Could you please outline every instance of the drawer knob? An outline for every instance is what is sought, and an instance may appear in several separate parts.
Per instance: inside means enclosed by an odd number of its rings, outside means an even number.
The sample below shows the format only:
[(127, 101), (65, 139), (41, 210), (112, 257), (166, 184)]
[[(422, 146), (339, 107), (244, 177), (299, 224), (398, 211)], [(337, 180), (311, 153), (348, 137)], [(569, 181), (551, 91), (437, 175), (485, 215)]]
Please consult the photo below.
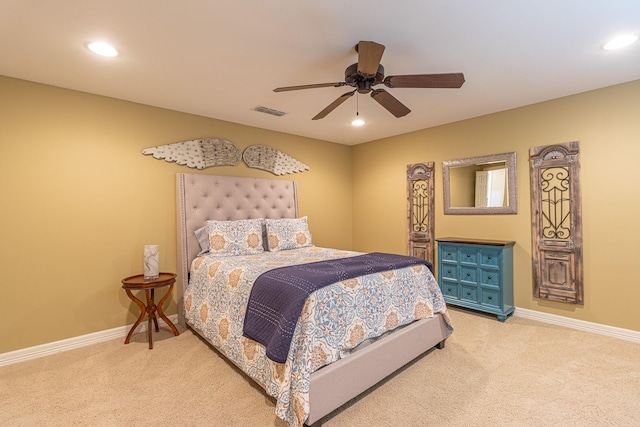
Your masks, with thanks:
[(447, 256), (451, 256), (451, 253), (449, 252), (448, 251)]
[(467, 256), (468, 259), (470, 256), (470, 254), (465, 255)]
[(470, 296), (471, 294), (468, 290), (466, 294), (468, 296)]
[(449, 270), (451, 269), (447, 270), (447, 273), (451, 274), (451, 270)]
[(488, 276), (488, 280), (491, 280), (493, 278), (490, 276)]
[(488, 256), (488, 259), (490, 260), (493, 258), (490, 256)]
[(470, 273), (466, 273), (466, 276), (469, 277), (470, 277)]
[(487, 298), (488, 300), (492, 300), (492, 296), (488, 296)]

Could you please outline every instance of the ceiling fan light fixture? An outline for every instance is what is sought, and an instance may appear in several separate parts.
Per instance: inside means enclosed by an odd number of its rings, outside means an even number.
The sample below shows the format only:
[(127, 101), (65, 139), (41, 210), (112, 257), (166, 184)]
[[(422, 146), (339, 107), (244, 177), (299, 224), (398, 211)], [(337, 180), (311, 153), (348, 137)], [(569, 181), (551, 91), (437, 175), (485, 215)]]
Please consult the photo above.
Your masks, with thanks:
[(623, 48), (630, 45), (638, 40), (638, 36), (634, 34), (624, 34), (626, 35), (621, 35), (614, 38), (608, 41), (603, 47), (603, 49), (608, 50), (615, 50)]
[(361, 126), (365, 124), (365, 122), (362, 118), (358, 117), (357, 117), (350, 123), (354, 126)]
[(102, 56), (109, 57), (114, 57), (118, 56), (118, 51), (112, 46), (108, 43), (104, 42), (92, 42), (87, 44), (88, 49), (97, 54)]

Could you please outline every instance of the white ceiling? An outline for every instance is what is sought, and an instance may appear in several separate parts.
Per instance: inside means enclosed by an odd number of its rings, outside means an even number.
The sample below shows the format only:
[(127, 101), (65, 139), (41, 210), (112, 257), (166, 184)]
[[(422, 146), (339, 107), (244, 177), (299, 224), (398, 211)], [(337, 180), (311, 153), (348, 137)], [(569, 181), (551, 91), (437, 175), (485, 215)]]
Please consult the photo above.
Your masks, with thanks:
[[(619, 51), (603, 51), (602, 46), (610, 37), (627, 32), (640, 34), (640, 0), (367, 0), (253, 0), (231, 1), (201, 0), (0, 0), (0, 75), (4, 75), (258, 127), (351, 145), (625, 82), (640, 79), (640, 42)], [(387, 89), (413, 112), (397, 119), (367, 95), (354, 96), (322, 120), (312, 121), (312, 117), (350, 88), (323, 88), (274, 94), (275, 87), (344, 81), (344, 69), (358, 60), (354, 47), (359, 40), (375, 41), (387, 46), (382, 61), (387, 75), (463, 72), (467, 82), (459, 89)], [(86, 49), (86, 43), (98, 40), (110, 41), (122, 54), (116, 58), (100, 58)], [(287, 112), (285, 116), (277, 117), (253, 111), (257, 105)], [(368, 123), (359, 129), (349, 125), (357, 110)], [(222, 137), (226, 135), (190, 135), (186, 137)]]

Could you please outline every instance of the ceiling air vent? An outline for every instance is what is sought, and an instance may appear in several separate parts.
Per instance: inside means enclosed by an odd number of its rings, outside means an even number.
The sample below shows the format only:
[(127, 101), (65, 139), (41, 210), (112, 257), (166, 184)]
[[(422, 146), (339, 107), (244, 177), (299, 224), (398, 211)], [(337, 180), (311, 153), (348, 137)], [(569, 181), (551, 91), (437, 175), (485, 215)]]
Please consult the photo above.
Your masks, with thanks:
[(281, 111), (269, 108), (262, 106), (258, 106), (253, 110), (260, 112), (280, 117), (286, 114), (286, 113)]

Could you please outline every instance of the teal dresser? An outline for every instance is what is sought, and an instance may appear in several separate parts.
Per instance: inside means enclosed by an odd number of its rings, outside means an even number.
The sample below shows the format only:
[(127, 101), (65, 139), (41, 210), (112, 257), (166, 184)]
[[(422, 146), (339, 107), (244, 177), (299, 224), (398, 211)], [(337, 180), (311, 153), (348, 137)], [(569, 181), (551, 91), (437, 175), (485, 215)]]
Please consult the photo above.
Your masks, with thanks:
[(498, 319), (502, 322), (515, 311), (513, 303), (513, 247), (516, 242), (510, 241), (484, 240), (457, 238), (438, 238), (438, 282), (447, 304), (460, 306), (497, 315)]

